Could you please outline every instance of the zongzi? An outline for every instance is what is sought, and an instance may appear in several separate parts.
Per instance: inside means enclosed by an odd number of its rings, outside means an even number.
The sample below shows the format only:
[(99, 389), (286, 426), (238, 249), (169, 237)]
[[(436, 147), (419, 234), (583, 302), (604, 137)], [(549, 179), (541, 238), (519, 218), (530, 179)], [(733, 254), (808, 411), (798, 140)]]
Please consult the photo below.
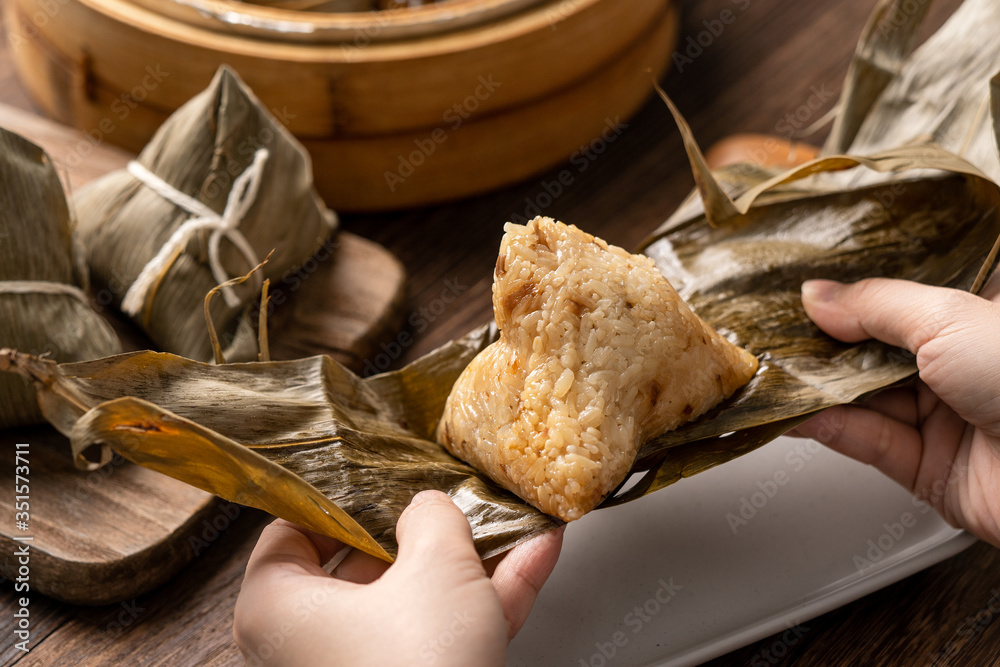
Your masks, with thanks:
[[(81, 191), (75, 198), (82, 240), (93, 279), (127, 315), (132, 316), (159, 348), (196, 360), (212, 360), (213, 354), (202, 307), (206, 294), (217, 285), (249, 271), (273, 250), (260, 279), (276, 280), (310, 258), (327, 243), (337, 224), (336, 216), (327, 209), (314, 190), (311, 160), (302, 146), (261, 103), (230, 68), (220, 67), (210, 87), (179, 109), (164, 124), (129, 168), (110, 174)], [(247, 308), (259, 292), (260, 283), (224, 288), (223, 298), (211, 303), (211, 318), (225, 342), (227, 360), (244, 361), (256, 357), (256, 339), (247, 317)]]
[[(7, 347), (38, 355), (46, 354), (60, 362), (80, 361), (113, 355), (121, 350), (118, 338), (110, 327), (88, 303), (86, 273), (75, 251), (70, 213), (59, 178), (51, 161), (41, 148), (16, 134), (0, 128), (0, 348)], [(43, 421), (35, 396), (35, 388), (14, 375), (0, 374), (0, 429)]]
[(726, 340), (694, 314), (647, 257), (635, 255), (551, 218), (536, 218), (523, 226), (508, 223), (494, 274), (493, 303), (500, 338), (472, 360), (453, 387), (437, 430), (437, 440), (453, 453), (544, 512), (570, 522), (590, 511), (625, 479), (642, 442), (704, 414), (748, 381), (757, 370), (757, 358)]

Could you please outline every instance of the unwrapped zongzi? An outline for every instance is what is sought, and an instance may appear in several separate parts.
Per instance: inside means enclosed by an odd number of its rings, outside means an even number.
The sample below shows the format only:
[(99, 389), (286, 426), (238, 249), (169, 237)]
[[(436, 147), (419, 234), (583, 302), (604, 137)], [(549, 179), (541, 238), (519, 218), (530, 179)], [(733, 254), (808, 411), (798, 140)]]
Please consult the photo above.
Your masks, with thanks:
[(705, 413), (747, 382), (757, 369), (757, 358), (729, 342), (694, 314), (647, 257), (633, 254), (550, 218), (536, 218), (524, 226), (508, 224), (495, 271), (493, 303), (501, 338), (481, 352), (462, 373), (451, 391), (436, 435), (451, 452), (546, 513), (570, 522), (594, 508), (625, 479), (643, 442)]

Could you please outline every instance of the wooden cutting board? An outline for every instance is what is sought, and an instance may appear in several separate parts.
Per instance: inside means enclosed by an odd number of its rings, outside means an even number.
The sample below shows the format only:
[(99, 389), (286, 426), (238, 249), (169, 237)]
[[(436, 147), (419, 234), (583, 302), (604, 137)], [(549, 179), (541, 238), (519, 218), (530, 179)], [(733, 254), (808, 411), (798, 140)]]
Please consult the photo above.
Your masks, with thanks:
[[(0, 574), (17, 582), (21, 565), (15, 553), (26, 544), (30, 558), (28, 581), (30, 591), (77, 604), (103, 604), (131, 599), (162, 583), (216, 540), (222, 538), (241, 508), (183, 483), (119, 459), (97, 472), (78, 472), (71, 463), (68, 441), (48, 426), (0, 432), (0, 451), (6, 452), (0, 475)], [(341, 231), (328, 258), (318, 260), (296, 280), (297, 289), (276, 307), (268, 328), (272, 358), (283, 359), (327, 353), (357, 371), (373, 354), (378, 343), (394, 333), (403, 321), (405, 282), (402, 264), (382, 246)], [(60, 169), (66, 188), (73, 190), (112, 170), (123, 168), (132, 156), (81, 133), (23, 111), (0, 104), (0, 124), (43, 146)], [(27, 530), (16, 529), (14, 488), (26, 482), (15, 478), (15, 453), (17, 442), (29, 445), (16, 451), (27, 458), (30, 513)], [(141, 335), (129, 331), (127, 347), (144, 347)]]

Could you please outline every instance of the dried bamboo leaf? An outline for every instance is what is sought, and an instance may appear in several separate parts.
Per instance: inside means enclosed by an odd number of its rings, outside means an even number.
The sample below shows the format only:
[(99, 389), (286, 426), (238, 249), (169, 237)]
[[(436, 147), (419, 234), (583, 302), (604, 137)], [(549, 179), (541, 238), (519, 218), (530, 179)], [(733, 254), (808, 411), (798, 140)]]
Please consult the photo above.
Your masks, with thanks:
[[(145, 466), (151, 460), (137, 453), (148, 446), (133, 437), (142, 430), (134, 426), (115, 432), (115, 417), (124, 405), (115, 399), (133, 396), (150, 409), (186, 423), (185, 438), (172, 439), (173, 455), (156, 455), (155, 469), (229, 499), (258, 507), (304, 525), (318, 525), (316, 515), (296, 497), (318, 491), (354, 518), (387, 553), (395, 555), (395, 522), (414, 494), (424, 489), (445, 490), (468, 515), (480, 553), (486, 558), (559, 524), (493, 484), (475, 470), (447, 454), (430, 436), (456, 375), (490, 338), (485, 328), (397, 372), (362, 380), (326, 356), (293, 361), (212, 366), (163, 353), (139, 352), (77, 365), (60, 365), (0, 350), (0, 370), (13, 370), (35, 380), (46, 399), (42, 406), (51, 422), (72, 438), (77, 465), (91, 470), (110, 458), (112, 449)], [(259, 457), (290, 471), (297, 480), (249, 489), (246, 468), (254, 460), (261, 480), (275, 474), (261, 467)], [(366, 541), (335, 534), (353, 546), (380, 556)], [(80, 427), (83, 417), (95, 426)], [(99, 458), (90, 448), (101, 444)]]
[(740, 214), (718, 180), (713, 177), (703, 154), (686, 120), (663, 89), (654, 82), (655, 89), (670, 111), (680, 131), (699, 195), (711, 224), (722, 225)]
[[(249, 270), (246, 274), (232, 278), (214, 287), (207, 292), (203, 300), (203, 313), (214, 358), (215, 364), (224, 364), (226, 360), (212, 316), (211, 305), (213, 298), (224, 290), (244, 283), (249, 280), (268, 263), (273, 255), (273, 250), (265, 259)], [(267, 290), (271, 279), (265, 278), (262, 285), (262, 297), (258, 318), (259, 327), (258, 332), (258, 360), (270, 358), (267, 343), (267, 325), (266, 312)], [(240, 322), (241, 327), (249, 328), (250, 324), (248, 318)]]
[[(242, 504), (252, 504), (277, 516), (294, 516), (296, 523), (306, 528), (329, 535), (388, 561), (393, 559), (370, 535), (339, 507), (295, 474), (255, 452), (193, 422), (184, 419), (143, 400), (129, 397), (106, 402), (86, 413), (74, 424), (71, 436), (75, 457), (85, 457), (82, 449), (97, 443), (108, 445), (133, 462)], [(218, 470), (226, 470), (226, 475), (218, 475)], [(195, 452), (195, 456), (186, 456), (185, 452)]]
[[(898, 277), (962, 289), (976, 289), (996, 268), (1000, 221), (1000, 188), (983, 171), (938, 146), (906, 144), (864, 157), (827, 156), (793, 170), (708, 171), (686, 124), (680, 123), (701, 190), (716, 200), (699, 207), (691, 200), (658, 230), (644, 248), (700, 317), (761, 358), (761, 372), (729, 401), (701, 419), (646, 443), (632, 472), (645, 474), (636, 486), (605, 502), (604, 507), (627, 502), (752, 450), (824, 407), (851, 401), (913, 374), (913, 356), (879, 343), (842, 344), (822, 334), (802, 311), (799, 288), (811, 276), (852, 280), (872, 276)], [(158, 443), (184, 452), (156, 458), (159, 469), (224, 495), (242, 493), (240, 466), (248, 451), (286, 469), (341, 508), (388, 553), (395, 553), (394, 522), (415, 492), (429, 487), (448, 491), (469, 517), (480, 553), (487, 557), (554, 526), (557, 522), (489, 483), (479, 472), (448, 456), (432, 437), (452, 384), (474, 355), (495, 337), (495, 330), (483, 329), (435, 351), (402, 370), (362, 380), (323, 356), (299, 361), (208, 366), (167, 354), (141, 353), (63, 366), (0, 350), (0, 370), (14, 370), (37, 382), (46, 416), (73, 439), (80, 464), (89, 445), (127, 449), (120, 437), (121, 410), (133, 410), (132, 431), (148, 417), (185, 425), (187, 436)], [(816, 176), (861, 165), (884, 173), (878, 185), (850, 186)], [(269, 490), (242, 495), (253, 505), (278, 507), (290, 521), (312, 521), (294, 508), (295, 499), (263, 499)], [(231, 458), (191, 471), (205, 449)], [(718, 227), (710, 225), (704, 209), (717, 212)], [(363, 549), (362, 537), (346, 538)], [(896, 78), (883, 87), (894, 91)]]
[[(856, 155), (864, 155), (915, 142), (932, 142), (966, 159), (995, 181), (1000, 182), (1000, 167), (989, 110), (990, 80), (1000, 69), (1000, 51), (995, 46), (997, 32), (1000, 27), (1000, 6), (993, 0), (966, 0), (937, 32), (904, 60), (906, 49), (899, 48), (888, 54), (876, 44), (886, 40), (895, 40), (899, 45), (912, 40), (918, 26), (917, 22), (931, 3), (897, 0), (894, 10), (898, 19), (879, 22), (879, 29), (858, 47), (870, 61), (867, 67), (852, 70), (845, 85), (846, 96), (840, 119), (823, 152), (849, 152)], [(854, 100), (852, 93), (869, 85), (873, 71), (881, 68), (888, 72), (899, 70), (886, 84), (880, 76), (883, 90), (867, 105)]]
[[(700, 420), (646, 443), (632, 472), (649, 471), (641, 484), (605, 505), (621, 504), (754, 449), (822, 407), (849, 401), (914, 373), (913, 357), (878, 343), (843, 344), (821, 334), (801, 310), (799, 287), (805, 278), (822, 276), (848, 280), (873, 275), (901, 277), (969, 289), (984, 265), (995, 268), (990, 252), (1000, 233), (1000, 189), (966, 164), (961, 175), (926, 177), (886, 186), (752, 206), (738, 220), (713, 228), (703, 215), (684, 224), (671, 223), (646, 250), (699, 316), (763, 359), (760, 373), (730, 401)], [(298, 361), (208, 366), (166, 354), (140, 353), (61, 367), (0, 352), (0, 369), (7, 365), (36, 380), (46, 397), (46, 415), (69, 434), (85, 409), (101, 415), (106, 402), (125, 396), (146, 400), (229, 441), (233, 441), (290, 470), (345, 510), (389, 553), (394, 553), (394, 523), (414, 492), (434, 487), (450, 493), (470, 518), (479, 549), (486, 557), (557, 524), (520, 500), (490, 484), (481, 473), (450, 457), (432, 438), (451, 385), (470, 360), (496, 333), (483, 330), (434, 352), (402, 370), (362, 380), (326, 357)], [(198, 484), (230, 499), (238, 466), (213, 465)], [(159, 468), (182, 479), (199, 451), (192, 449), (179, 456), (174, 471)], [(883, 160), (895, 168), (924, 167), (904, 150)], [(76, 451), (92, 445), (76, 430)], [(847, 162), (840, 158), (824, 163), (841, 169)], [(945, 155), (931, 150), (932, 161), (947, 162)], [(282, 516), (293, 521), (310, 520), (293, 512)], [(778, 185), (796, 177), (793, 169)], [(115, 448), (107, 437), (96, 441)]]
[(838, 112), (824, 148), (824, 153), (842, 153), (847, 152), (861, 125), (867, 117), (874, 103), (903, 67), (903, 62), (913, 49), (919, 28), (932, 4), (930, 0), (923, 2), (908, 2), (904, 0), (879, 0), (863, 30), (852, 61), (838, 107)]
[[(852, 281), (867, 277), (893, 277), (976, 291), (996, 268), (996, 245), (1000, 236), (1000, 188), (970, 165), (932, 146), (890, 152), (873, 160), (852, 158), (848, 161), (880, 168), (911, 169), (951, 166), (957, 175), (935, 175), (842, 192), (789, 199), (752, 207), (763, 187), (748, 191), (736, 204), (747, 213), (723, 227), (712, 227), (705, 216), (667, 222), (644, 249), (699, 316), (762, 359), (758, 375), (719, 411), (646, 443), (636, 468), (653, 470), (641, 493), (650, 493), (693, 473), (729, 460), (773, 439), (807, 416), (832, 405), (850, 402), (908, 377), (917, 370), (911, 354), (873, 341), (848, 346), (824, 335), (811, 323), (801, 306), (800, 284), (811, 277)], [(844, 166), (844, 157), (824, 158), (769, 181), (775, 188), (816, 168)], [(641, 492), (633, 490), (626, 500)]]
[[(775, 171), (758, 168), (748, 173), (744, 170), (730, 169), (725, 174), (740, 173), (744, 177), (736, 183), (720, 181), (708, 166), (688, 124), (666, 93), (657, 86), (657, 91), (668, 107), (681, 133), (705, 216), (710, 225), (718, 227), (732, 223), (743, 218), (756, 203), (774, 203), (814, 197), (825, 192), (840, 191), (827, 188), (818, 183), (792, 189), (785, 187), (818, 175), (851, 170), (861, 166), (878, 173), (895, 175), (885, 182), (896, 182), (900, 180), (896, 175), (908, 171), (928, 169), (963, 175), (975, 180), (977, 188), (989, 190), (994, 185), (990, 178), (976, 167), (960, 157), (932, 143), (924, 143), (903, 145), (865, 156), (857, 155), (825, 155), (785, 171)], [(642, 245), (646, 247), (676, 225), (685, 224), (699, 208), (684, 208), (684, 215), (675, 214)], [(729, 193), (739, 192), (735, 202)]]
[(997, 138), (997, 143), (998, 151), (1000, 151), (1000, 73), (993, 76), (990, 80), (990, 108), (991, 114), (993, 135)]
[[(715, 420), (707, 418), (647, 443), (637, 468), (650, 468), (648, 475), (620, 501), (652, 492), (690, 474), (731, 459), (766, 442), (819, 409), (851, 401), (911, 375), (917, 369), (907, 354), (873, 342), (847, 347), (824, 336), (806, 317), (800, 303), (799, 285), (807, 278), (857, 279), (876, 276), (896, 277), (979, 292), (995, 269), (1000, 238), (1000, 190), (992, 179), (997, 163), (993, 136), (970, 145), (968, 135), (960, 147), (976, 164), (931, 143), (907, 144), (865, 156), (827, 155), (778, 175), (740, 165), (712, 174), (693, 151), (697, 146), (686, 123), (679, 123), (704, 204), (690, 200), (644, 243), (645, 251), (701, 317), (763, 357), (762, 371)], [(915, 132), (913, 124), (898, 123), (900, 107), (942, 85), (962, 92), (986, 90), (984, 72), (995, 72), (995, 50), (955, 77), (925, 46), (897, 75), (880, 83), (852, 69), (853, 84), (886, 90), (884, 99), (847, 113), (870, 112), (861, 128), (875, 138), (892, 125), (900, 138), (941, 137), (955, 147), (954, 137), (945, 133), (967, 114), (915, 114), (932, 133)], [(895, 52), (901, 62), (923, 9), (899, 16), (906, 7), (883, 1), (876, 9), (858, 53)], [(978, 45), (1000, 25), (1000, 10), (978, 0), (969, 0), (928, 44), (934, 46), (968, 39), (967, 26), (978, 25)], [(897, 16), (895, 42), (879, 44), (872, 31), (891, 11)], [(882, 175), (879, 179), (822, 177), (861, 165)], [(733, 200), (736, 213), (708, 220), (727, 208), (711, 198)], [(999, 132), (995, 117), (993, 123), (973, 123)], [(984, 142), (991, 147), (988, 160), (981, 149)], [(896, 69), (875, 57), (887, 71)]]
[[(111, 328), (88, 303), (86, 275), (74, 244), (72, 222), (62, 186), (51, 161), (41, 148), (14, 133), (0, 128), (0, 347), (14, 347), (36, 354), (50, 354), (55, 360), (67, 362), (108, 356), (120, 351), (120, 343)], [(43, 421), (33, 388), (15, 376), (3, 375), (0, 379), (0, 429)]]
[(267, 314), (270, 301), (269, 289), (270, 287), (270, 279), (265, 279), (263, 283), (260, 304), (258, 315), (258, 361), (270, 361), (270, 349), (268, 335)]

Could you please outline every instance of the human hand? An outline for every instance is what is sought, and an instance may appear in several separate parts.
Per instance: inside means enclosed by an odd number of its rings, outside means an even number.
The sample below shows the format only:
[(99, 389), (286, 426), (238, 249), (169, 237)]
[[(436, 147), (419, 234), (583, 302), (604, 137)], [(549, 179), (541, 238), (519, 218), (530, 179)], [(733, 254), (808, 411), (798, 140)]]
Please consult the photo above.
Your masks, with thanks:
[(434, 491), (417, 494), (397, 522), (398, 558), (392, 566), (362, 552), (352, 551), (329, 576), (322, 568), (343, 545), (279, 519), (265, 528), (249, 560), (235, 612), (233, 637), (250, 666), (395, 665), (504, 665), (508, 643), (524, 623), (538, 593), (556, 563), (562, 543), (562, 528), (548, 532), (509, 551), (489, 577), (473, 546), (471, 530), (464, 515), (446, 494)]
[(915, 353), (920, 377), (910, 386), (889, 389), (872, 397), (863, 405), (844, 405), (826, 410), (789, 433), (814, 438), (835, 450), (877, 468), (935, 508), (950, 524), (967, 530), (995, 546), (1000, 546), (1000, 299), (995, 294), (992, 300), (957, 290), (933, 287), (901, 280), (871, 279), (848, 285), (827, 281), (807, 281), (802, 288), (802, 300), (808, 316), (829, 335), (849, 343), (874, 338)]

